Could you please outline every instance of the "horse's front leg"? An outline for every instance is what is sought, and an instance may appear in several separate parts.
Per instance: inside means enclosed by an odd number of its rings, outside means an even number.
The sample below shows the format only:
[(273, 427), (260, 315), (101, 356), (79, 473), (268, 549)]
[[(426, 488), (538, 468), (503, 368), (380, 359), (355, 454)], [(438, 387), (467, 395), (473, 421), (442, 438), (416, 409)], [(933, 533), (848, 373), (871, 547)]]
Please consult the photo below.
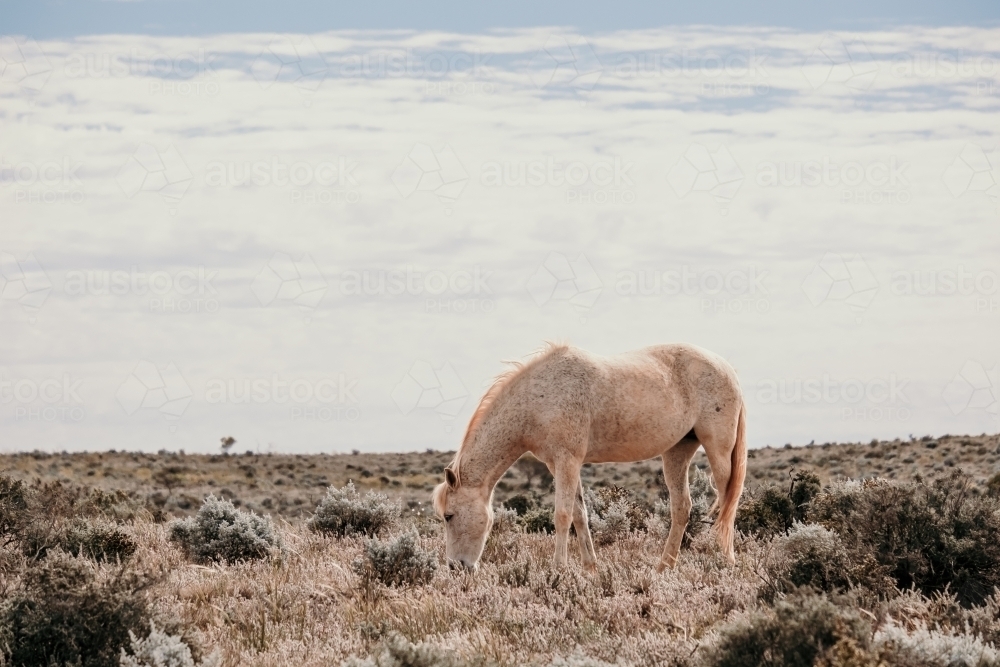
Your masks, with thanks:
[(567, 458), (556, 462), (554, 474), (555, 480), (555, 503), (554, 520), (556, 536), (556, 546), (554, 560), (554, 566), (558, 568), (568, 566), (568, 544), (569, 527), (573, 520), (577, 494), (581, 486), (580, 473), (581, 464), (575, 460)]
[(576, 531), (581, 551), (581, 557), (584, 568), (591, 572), (596, 572), (596, 557), (589, 525), (587, 510), (583, 495), (584, 491), (581, 480), (577, 487), (577, 496), (575, 502), (573, 524)]

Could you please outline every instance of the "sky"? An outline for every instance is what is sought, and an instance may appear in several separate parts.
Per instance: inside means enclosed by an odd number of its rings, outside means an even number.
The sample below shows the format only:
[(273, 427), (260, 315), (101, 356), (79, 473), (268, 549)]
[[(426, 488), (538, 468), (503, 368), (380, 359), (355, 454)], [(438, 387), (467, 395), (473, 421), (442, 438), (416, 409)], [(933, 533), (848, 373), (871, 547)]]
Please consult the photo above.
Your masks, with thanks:
[(869, 30), (901, 26), (995, 26), (1000, 18), (1000, 6), (988, 0), (956, 0), (946, 3), (923, 0), (846, 0), (836, 3), (728, 0), (705, 3), (671, 1), (655, 2), (628, 0), (612, 3), (590, 0), (535, 2), (515, 0), (499, 3), (430, 0), (418, 3), (397, 0), (360, 3), (289, 0), (281, 2), (254, 0), (150, 0), (128, 1), (100, 0), (43, 0), (32, 2), (0, 0), (4, 24), (0, 30), (7, 34), (24, 34), (39, 38), (63, 38), (91, 34), (123, 33), (185, 36), (227, 33), (272, 32), (308, 33), (332, 30), (375, 30), (400, 29), (470, 33), (499, 29), (559, 26), (590, 34), (618, 30), (639, 30), (669, 26), (694, 25), (782, 27), (804, 30)]
[(255, 7), (219, 18), (225, 3), (207, 5), (196, 23), (185, 18), (184, 3), (39, 4), (5, 13), (0, 45), (0, 450), (218, 450), (220, 437), (236, 437), (235, 451), (324, 452), (455, 449), (480, 395), (508, 360), (522, 359), (548, 340), (566, 341), (603, 356), (664, 342), (690, 342), (720, 353), (737, 369), (746, 399), (751, 446), (996, 431), (1000, 394), (1000, 150), (1000, 33), (984, 4), (914, 5), (915, 20), (903, 23), (860, 12), (836, 25), (822, 15), (728, 13), (726, 22), (693, 13), (671, 17), (622, 11), (605, 24), (582, 9), (575, 19), (465, 13), (306, 14)]

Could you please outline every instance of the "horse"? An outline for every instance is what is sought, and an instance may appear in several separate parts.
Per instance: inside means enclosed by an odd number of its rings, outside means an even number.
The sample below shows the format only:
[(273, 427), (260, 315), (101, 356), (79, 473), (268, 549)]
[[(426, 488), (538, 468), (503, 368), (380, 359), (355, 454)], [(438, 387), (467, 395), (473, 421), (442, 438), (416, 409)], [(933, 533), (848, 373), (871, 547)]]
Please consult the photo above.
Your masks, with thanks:
[(734, 522), (746, 474), (745, 404), (734, 369), (720, 356), (690, 344), (657, 345), (610, 357), (600, 357), (575, 347), (550, 344), (531, 359), (498, 376), (479, 402), (453, 461), (444, 469), (445, 479), (431, 494), (435, 513), (445, 521), (446, 555), (449, 566), (476, 570), (493, 522), (492, 500), (495, 485), (510, 466), (528, 451), (545, 464), (554, 476), (555, 568), (568, 566), (567, 542), (571, 522), (576, 530), (584, 569), (596, 572), (596, 559), (580, 477), (583, 463), (636, 462), (660, 456), (670, 500), (671, 526), (657, 570), (675, 566), (691, 508), (688, 475), (690, 463), (699, 446), (705, 449), (717, 496), (712, 508), (716, 538), (727, 561), (734, 564)]

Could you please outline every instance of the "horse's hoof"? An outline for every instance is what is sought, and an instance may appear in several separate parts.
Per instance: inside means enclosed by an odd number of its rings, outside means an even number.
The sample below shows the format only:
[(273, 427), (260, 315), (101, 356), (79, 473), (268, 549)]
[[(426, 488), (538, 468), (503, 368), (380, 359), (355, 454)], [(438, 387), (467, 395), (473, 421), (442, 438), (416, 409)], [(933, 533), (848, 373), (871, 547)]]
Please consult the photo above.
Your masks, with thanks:
[(672, 562), (667, 560), (663, 560), (659, 561), (656, 567), (656, 572), (661, 573), (666, 569), (675, 569), (677, 561), (675, 558)]

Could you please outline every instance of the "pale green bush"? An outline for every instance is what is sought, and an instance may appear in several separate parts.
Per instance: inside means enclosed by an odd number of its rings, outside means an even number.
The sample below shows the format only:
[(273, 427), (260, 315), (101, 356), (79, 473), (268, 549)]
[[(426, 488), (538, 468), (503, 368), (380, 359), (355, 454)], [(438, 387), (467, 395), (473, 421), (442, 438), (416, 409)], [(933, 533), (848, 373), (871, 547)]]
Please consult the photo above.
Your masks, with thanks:
[(590, 518), (590, 525), (595, 543), (602, 545), (611, 544), (620, 540), (629, 535), (631, 531), (631, 524), (629, 516), (629, 506), (626, 500), (618, 500), (604, 506), (601, 515), (596, 512)]
[(168, 634), (151, 623), (151, 632), (146, 638), (140, 639), (130, 630), (131, 655), (122, 648), (120, 656), (120, 667), (218, 667), (221, 663), (221, 657), (217, 652), (211, 654), (200, 662), (195, 661), (191, 649), (180, 636)]
[(583, 652), (578, 649), (569, 655), (564, 657), (557, 656), (550, 662), (548, 667), (614, 667), (612, 664), (598, 659), (586, 656)]
[(493, 531), (499, 534), (503, 534), (518, 531), (522, 528), (518, 514), (515, 510), (502, 506), (493, 508)]
[(796, 587), (809, 586), (819, 591), (830, 592), (845, 591), (852, 588), (860, 588), (878, 598), (887, 598), (895, 593), (895, 588), (885, 569), (868, 552), (848, 550), (838, 534), (816, 524), (805, 524), (796, 522), (788, 534), (775, 538), (776, 557), (768, 565), (767, 569), (777, 590), (789, 590)]
[(0, 665), (37, 666), (111, 667), (117, 664), (120, 649), (128, 643), (129, 631), (146, 625), (149, 613), (143, 591), (150, 583), (141, 575), (122, 570), (112, 577), (102, 577), (98, 566), (90, 559), (72, 556), (58, 549), (50, 549), (44, 558), (29, 560), (18, 585), (0, 597)]
[(800, 593), (796, 593), (777, 602), (773, 608), (750, 613), (724, 626), (715, 640), (700, 653), (702, 664), (708, 667), (811, 667), (837, 646), (849, 645), (852, 649), (851, 654), (862, 655), (869, 653), (871, 625), (856, 608), (822, 596)]
[(371, 581), (376, 580), (388, 586), (397, 586), (418, 585), (427, 583), (433, 578), (437, 565), (435, 554), (420, 547), (417, 532), (407, 532), (390, 541), (382, 541), (376, 538), (368, 541), (365, 548), (365, 557), (353, 562), (353, 569), (366, 580)]
[(410, 642), (398, 634), (394, 633), (382, 643), (381, 650), (371, 657), (363, 660), (352, 658), (343, 663), (341, 667), (487, 667), (488, 663), (482, 660), (469, 661), (462, 658), (454, 652), (423, 642), (416, 644)]
[(170, 539), (181, 546), (189, 556), (198, 562), (211, 562), (215, 561), (232, 562), (267, 558), (281, 546), (280, 536), (275, 530), (269, 517), (263, 517), (251, 512), (240, 511), (229, 501), (210, 495), (204, 502), (195, 517), (174, 521), (170, 526)]
[[(689, 540), (705, 531), (709, 525), (709, 511), (715, 497), (715, 491), (708, 474), (696, 466), (692, 466), (689, 475), (689, 485), (692, 504), (688, 522), (685, 531), (685, 541)], [(665, 500), (658, 500), (653, 504), (652, 512), (646, 519), (645, 528), (650, 534), (660, 539), (667, 539), (672, 522), (669, 499)]]
[(980, 638), (966, 634), (950, 634), (919, 628), (909, 632), (892, 622), (879, 629), (873, 640), (873, 652), (889, 667), (995, 667), (1000, 664), (1000, 655), (993, 646), (983, 642)]
[(810, 502), (809, 520), (821, 524), (838, 533), (849, 551), (868, 552), (885, 568), (901, 590), (915, 587), (926, 595), (949, 590), (966, 607), (981, 604), (1000, 584), (1000, 500), (972, 492), (970, 478), (957, 470), (948, 478), (929, 482), (900, 482), (881, 479), (835, 484), (826, 488)]
[(351, 481), (343, 488), (330, 487), (325, 496), (317, 506), (314, 516), (309, 520), (309, 526), (316, 531), (342, 536), (356, 534), (374, 536), (395, 523), (401, 517), (401, 508), (398, 502), (390, 502), (387, 496), (370, 491), (362, 497), (358, 492)]

